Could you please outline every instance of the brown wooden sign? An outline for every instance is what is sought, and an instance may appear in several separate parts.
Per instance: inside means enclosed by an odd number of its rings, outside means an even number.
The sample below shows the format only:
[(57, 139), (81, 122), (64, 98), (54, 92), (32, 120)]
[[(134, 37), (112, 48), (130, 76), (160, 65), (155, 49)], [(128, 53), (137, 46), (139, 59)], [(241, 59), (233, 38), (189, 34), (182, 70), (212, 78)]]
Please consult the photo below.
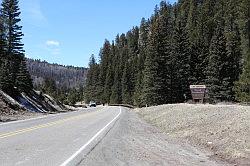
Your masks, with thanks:
[(204, 85), (191, 85), (190, 88), (192, 96), (194, 102), (199, 102), (203, 103), (206, 91), (206, 86)]

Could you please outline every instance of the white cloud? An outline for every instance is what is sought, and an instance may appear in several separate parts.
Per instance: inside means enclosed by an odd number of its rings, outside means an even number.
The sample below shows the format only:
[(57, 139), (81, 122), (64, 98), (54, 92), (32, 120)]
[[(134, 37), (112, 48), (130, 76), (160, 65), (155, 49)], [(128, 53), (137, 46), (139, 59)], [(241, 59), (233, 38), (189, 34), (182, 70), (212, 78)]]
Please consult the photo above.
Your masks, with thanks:
[(55, 40), (48, 40), (45, 42), (45, 46), (44, 46), (47, 51), (52, 55), (60, 55), (61, 53), (60, 42)]
[(48, 40), (46, 43), (47, 46), (52, 46), (59, 47), (60, 45), (61, 44), (57, 41), (52, 40)]

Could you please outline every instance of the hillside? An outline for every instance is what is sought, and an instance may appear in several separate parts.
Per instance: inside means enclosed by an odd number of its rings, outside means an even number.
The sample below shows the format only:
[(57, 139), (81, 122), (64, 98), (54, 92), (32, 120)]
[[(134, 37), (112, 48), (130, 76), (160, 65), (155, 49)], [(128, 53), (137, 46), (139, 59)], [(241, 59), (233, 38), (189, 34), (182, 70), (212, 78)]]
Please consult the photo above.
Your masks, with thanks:
[(31, 75), (35, 87), (42, 85), (45, 78), (52, 78), (55, 80), (58, 87), (64, 87), (68, 89), (73, 88), (77, 88), (85, 84), (87, 72), (86, 68), (75, 67), (71, 66), (65, 66), (57, 64), (51, 64), (45, 61), (29, 59), (26, 59), (27, 63), (27, 67)]
[(40, 92), (32, 91), (28, 94), (22, 93), (14, 97), (14, 98), (10, 96), (4, 92), (0, 90), (0, 122), (12, 121), (17, 120), (26, 119), (30, 117), (39, 116), (43, 114), (51, 114), (70, 111), (69, 110), (68, 108), (67, 108), (61, 103), (57, 101), (53, 98), (47, 95)]

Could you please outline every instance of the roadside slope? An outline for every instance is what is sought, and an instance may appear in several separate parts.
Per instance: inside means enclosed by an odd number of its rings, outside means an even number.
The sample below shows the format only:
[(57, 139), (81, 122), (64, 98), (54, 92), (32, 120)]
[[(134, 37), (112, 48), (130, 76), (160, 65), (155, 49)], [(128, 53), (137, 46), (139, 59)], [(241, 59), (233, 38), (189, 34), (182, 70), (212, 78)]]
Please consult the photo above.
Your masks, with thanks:
[(216, 106), (212, 105), (199, 105), (179, 104), (174, 105), (165, 105), (159, 106), (140, 109), (136, 109), (136, 112), (148, 122), (160, 128), (172, 138), (183, 141), (187, 141), (193, 145), (197, 145), (207, 149), (213, 151), (214, 155), (213, 157), (219, 158), (241, 165), (249, 165), (250, 163), (250, 107), (244, 106), (238, 106), (236, 105), (232, 106), (220, 105)]

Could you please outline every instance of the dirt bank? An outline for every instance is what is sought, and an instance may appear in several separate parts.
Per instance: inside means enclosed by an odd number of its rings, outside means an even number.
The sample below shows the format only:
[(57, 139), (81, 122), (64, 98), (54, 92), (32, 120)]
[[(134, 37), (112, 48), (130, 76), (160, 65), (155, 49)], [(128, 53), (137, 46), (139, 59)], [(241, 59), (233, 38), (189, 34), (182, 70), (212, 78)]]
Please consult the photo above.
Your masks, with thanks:
[(186, 141), (195, 146), (201, 147), (213, 151), (213, 157), (220, 158), (239, 165), (250, 165), (250, 106), (244, 106), (232, 105), (234, 106), (220, 105), (216, 106), (212, 105), (200, 105), (178, 104), (176, 105), (166, 105), (146, 108), (140, 109), (136, 109), (136, 112), (148, 122), (158, 127), (172, 138), (185, 142)]

